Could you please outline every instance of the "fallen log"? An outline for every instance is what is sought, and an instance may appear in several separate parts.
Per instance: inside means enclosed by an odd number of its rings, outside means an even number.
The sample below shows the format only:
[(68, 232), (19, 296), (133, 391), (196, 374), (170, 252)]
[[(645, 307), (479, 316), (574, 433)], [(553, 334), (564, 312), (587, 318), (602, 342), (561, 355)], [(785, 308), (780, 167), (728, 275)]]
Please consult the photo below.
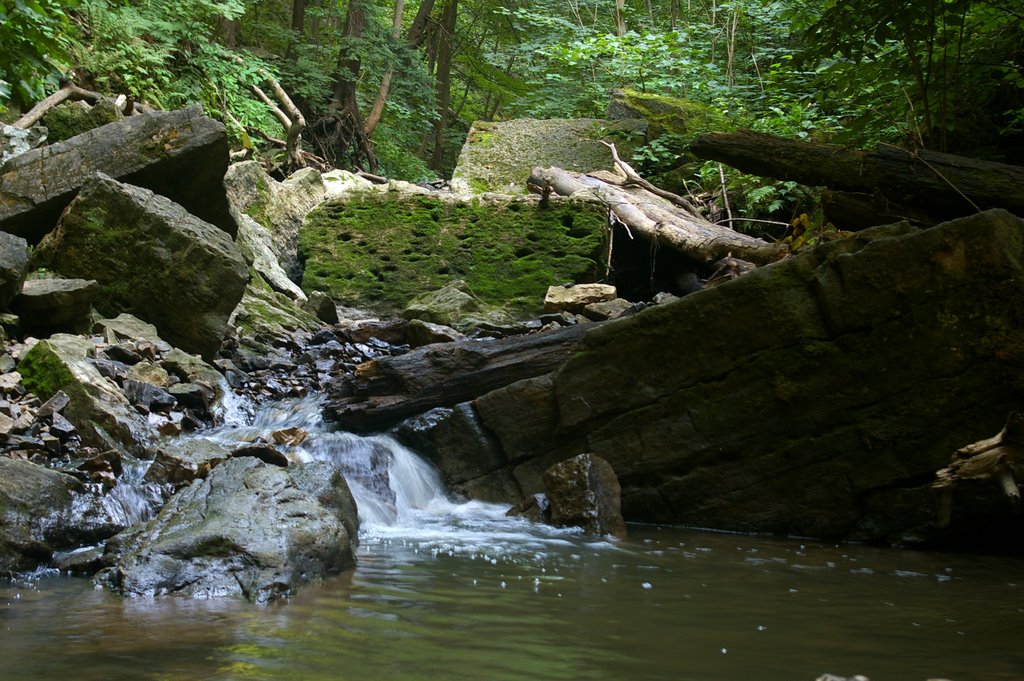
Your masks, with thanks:
[(689, 147), (698, 158), (723, 162), (743, 172), (848, 192), (880, 193), (892, 204), (920, 207), (939, 220), (967, 215), (991, 208), (1004, 208), (1019, 215), (1024, 213), (1024, 167), (929, 151), (912, 151), (880, 143), (873, 152), (791, 140), (753, 132), (735, 133), (708, 133), (698, 136)]
[(358, 366), (353, 379), (339, 378), (328, 385), (324, 416), (351, 431), (364, 432), (387, 428), (406, 418), (436, 407), (450, 407), (523, 379), (530, 378), (554, 371), (571, 356), (584, 333), (592, 324), (574, 326), (543, 333), (492, 340), (470, 340), (426, 346), (403, 355), (375, 359)]
[(641, 187), (620, 186), (611, 182), (606, 174), (599, 177), (574, 173), (558, 168), (534, 168), (528, 181), (531, 191), (544, 195), (552, 191), (563, 196), (580, 196), (589, 194), (606, 205), (614, 218), (630, 230), (659, 245), (673, 249), (697, 261), (716, 261), (731, 254), (758, 264), (772, 263), (785, 254), (785, 246), (779, 243), (772, 244), (702, 219), (690, 211)]

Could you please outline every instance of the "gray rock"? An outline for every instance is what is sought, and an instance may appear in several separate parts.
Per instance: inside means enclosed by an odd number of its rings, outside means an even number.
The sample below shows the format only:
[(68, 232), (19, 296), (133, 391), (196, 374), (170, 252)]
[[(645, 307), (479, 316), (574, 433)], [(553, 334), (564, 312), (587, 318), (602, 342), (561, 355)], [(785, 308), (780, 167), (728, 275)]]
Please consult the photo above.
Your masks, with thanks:
[(88, 339), (78, 336), (55, 334), (48, 339), (39, 342), (20, 359), (18, 368), (25, 386), (41, 398), (48, 399), (59, 391), (66, 393), (70, 400), (61, 412), (78, 430), (84, 444), (103, 450), (112, 449), (124, 449), (133, 453), (142, 453), (149, 436), (148, 427), (121, 392), (115, 383), (104, 377), (88, 357), (94, 347)]
[(502, 310), (490, 307), (473, 294), (464, 281), (456, 279), (440, 289), (416, 297), (402, 313), (403, 318), (410, 320), (418, 319), (425, 322), (447, 326), (463, 331), (479, 326), (481, 322), (499, 326), (515, 326), (515, 319)]
[(0, 310), (6, 310), (14, 298), (21, 290), (29, 269), (29, 255), (27, 241), (15, 235), (0, 231)]
[(407, 342), (413, 348), (436, 343), (452, 342), (466, 339), (465, 335), (447, 326), (435, 324), (414, 318), (409, 324), (407, 331)]
[[(497, 391), (485, 397), (494, 403), (478, 410), (505, 450), (525, 452), (525, 441), (511, 431), (511, 423), (535, 424), (529, 461), (542, 461), (569, 448), (595, 453), (612, 464), (621, 482), (623, 513), (628, 520), (684, 524), (728, 530), (890, 542), (940, 538), (930, 482), (956, 449), (1000, 430), (1008, 412), (1019, 409), (1024, 361), (1019, 330), (1024, 308), (1024, 220), (997, 209), (921, 231), (902, 225), (859, 232), (852, 238), (821, 245), (717, 287), (590, 329), (571, 358), (554, 373), (548, 396)], [(1000, 528), (1019, 531), (1019, 519), (987, 518), (988, 528)], [(491, 419), (504, 411), (503, 424), (492, 428)], [(542, 491), (524, 484), (524, 493)]]
[(166, 353), (172, 351), (172, 346), (160, 338), (157, 328), (153, 325), (127, 313), (122, 313), (111, 319), (101, 319), (95, 322), (93, 328), (93, 333), (102, 333), (108, 344), (114, 344), (125, 341), (152, 343), (160, 352)]
[(303, 309), (312, 314), (325, 323), (330, 324), (336, 324), (340, 321), (335, 301), (328, 295), (319, 291), (314, 291), (309, 294), (308, 300), (302, 305)]
[(31, 570), (49, 561), (54, 549), (54, 539), (61, 534), (70, 514), (72, 499), (70, 490), (80, 488), (80, 483), (72, 477), (26, 461), (18, 461), (0, 457), (0, 556), (0, 572)]
[(43, 144), (47, 138), (47, 129), (42, 126), (35, 126), (25, 129), (3, 124), (0, 128), (0, 164), (6, 163), (10, 158), (22, 154)]
[(588, 319), (595, 321), (599, 321), (619, 318), (625, 314), (633, 308), (633, 303), (621, 298), (615, 298), (612, 300), (587, 304), (584, 308), (583, 313)]
[(179, 348), (208, 357), (215, 353), (228, 330), (228, 317), (240, 299), (250, 276), (240, 252), (225, 232), (187, 213), (183, 207), (146, 189), (120, 183), (102, 175), (86, 183), (60, 220), (58, 227), (40, 243), (35, 253), (39, 261), (66, 276), (87, 277), (97, 280), (104, 293), (96, 308), (109, 316), (124, 311), (154, 325), (162, 338)]
[(189, 484), (198, 479), (205, 479), (212, 470), (230, 457), (230, 452), (226, 447), (205, 438), (194, 438), (187, 441), (172, 441), (158, 448), (153, 461), (148, 468), (143, 479), (147, 483), (169, 486), (176, 490)]
[(235, 217), (239, 227), (237, 242), (245, 258), (274, 291), (281, 293), (293, 300), (304, 303), (307, 297), (298, 285), (293, 282), (282, 267), (274, 250), (271, 232), (245, 213), (237, 212)]
[(11, 305), (12, 309), (22, 319), (22, 325), (26, 332), (44, 336), (59, 332), (78, 333), (88, 330), (91, 308), (100, 297), (101, 289), (97, 281), (90, 279), (32, 279), (25, 281), (20, 294), (16, 296)]
[(246, 457), (233, 459), (215, 468), (204, 481), (194, 483), (174, 496), (154, 520), (117, 535), (108, 542), (104, 559), (112, 566), (97, 575), (97, 582), (122, 594), (136, 596), (175, 594), (200, 598), (243, 597), (255, 602), (266, 602), (290, 595), (302, 584), (354, 567), (354, 548), (357, 519), (351, 515), (356, 509), (342, 477), (329, 467), (318, 467), (314, 476), (302, 466), (284, 469)]
[(298, 280), (301, 276), (301, 266), (297, 252), (299, 235), (305, 216), (325, 199), (328, 191), (318, 171), (311, 168), (299, 170), (283, 182), (277, 182), (266, 173), (255, 160), (231, 165), (224, 179), (230, 202), (236, 211), (249, 215), (255, 222), (266, 230), (271, 240), (270, 249), (274, 260), (284, 272), (286, 279)]
[(98, 172), (131, 184), (148, 188), (182, 205), (194, 215), (234, 236), (237, 228), (230, 214), (223, 185), (228, 159), (228, 144), (224, 125), (203, 115), (199, 104), (184, 109), (133, 116), (92, 130), (60, 143), (32, 150), (8, 160), (0, 169), (0, 230), (13, 233), (35, 243), (54, 227), (62, 211), (74, 198), (78, 190)]
[(625, 523), (621, 512), (620, 485), (613, 469), (607, 461), (591, 454), (582, 454), (550, 467), (543, 475), (547, 498), (550, 504), (550, 522), (555, 525), (580, 527), (589, 533), (621, 537), (626, 535)]

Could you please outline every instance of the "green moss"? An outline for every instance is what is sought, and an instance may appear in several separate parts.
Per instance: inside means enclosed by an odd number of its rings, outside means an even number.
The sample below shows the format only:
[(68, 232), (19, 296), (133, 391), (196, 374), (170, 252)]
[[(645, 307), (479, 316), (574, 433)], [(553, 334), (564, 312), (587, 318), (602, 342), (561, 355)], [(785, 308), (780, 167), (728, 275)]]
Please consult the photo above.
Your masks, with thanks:
[(18, 370), (21, 375), (25, 387), (43, 400), (47, 400), (60, 390), (65, 389), (77, 382), (67, 367), (52, 350), (47, 342), (43, 341), (32, 348), (18, 363)]
[(320, 290), (349, 305), (366, 306), (387, 311), (400, 311), (415, 295), (440, 288), (454, 279), (462, 279), (485, 303), (509, 307), (517, 313), (532, 314), (540, 309), (547, 286), (568, 282), (594, 281), (605, 246), (606, 211), (592, 204), (554, 201), (544, 208), (531, 200), (497, 204), (479, 201), (453, 202), (430, 196), (399, 196), (368, 193), (344, 203), (326, 204), (309, 215), (300, 238), (300, 253), (306, 261), (303, 289)]
[(637, 115), (647, 120), (649, 124), (648, 137), (652, 139), (664, 134), (670, 134), (691, 137), (701, 133), (724, 128), (723, 115), (704, 104), (680, 98), (642, 92), (625, 88), (620, 96), (622, 104)]

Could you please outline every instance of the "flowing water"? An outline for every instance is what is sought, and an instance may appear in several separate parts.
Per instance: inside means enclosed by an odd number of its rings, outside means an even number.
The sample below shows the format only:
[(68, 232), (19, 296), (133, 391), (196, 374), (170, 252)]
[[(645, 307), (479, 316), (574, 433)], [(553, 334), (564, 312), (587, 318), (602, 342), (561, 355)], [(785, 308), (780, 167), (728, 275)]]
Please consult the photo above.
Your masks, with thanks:
[(874, 681), (943, 678), (957, 680), (1024, 679), (1024, 560), (882, 549), (633, 525), (628, 540), (609, 541), (505, 518), (503, 506), (448, 501), (431, 467), (387, 438), (326, 432), (312, 401), (282, 403), (261, 411), (247, 427), (239, 417), (207, 437), (233, 443), (293, 425), (311, 433), (301, 444), (284, 448), (293, 460), (330, 459), (344, 467), (360, 508), (362, 527), (356, 570), (305, 589), (287, 603), (261, 607), (245, 603), (177, 599), (124, 599), (93, 589), (87, 580), (44, 572), (12, 583), (0, 583), (0, 679), (301, 680), (305, 681), (627, 679), (810, 681), (822, 673), (865, 674)]

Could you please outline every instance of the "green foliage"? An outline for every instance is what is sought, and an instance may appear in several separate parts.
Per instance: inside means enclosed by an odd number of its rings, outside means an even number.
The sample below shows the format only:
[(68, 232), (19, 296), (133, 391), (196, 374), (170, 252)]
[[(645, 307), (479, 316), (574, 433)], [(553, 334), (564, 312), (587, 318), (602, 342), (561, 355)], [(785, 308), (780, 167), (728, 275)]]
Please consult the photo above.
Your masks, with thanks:
[(74, 2), (51, 0), (16, 0), (9, 2), (5, 0), (0, 6), (0, 113), (9, 104), (19, 107), (27, 107), (57, 88), (60, 80), (69, 68), (69, 53), (74, 32), (69, 15), (75, 6)]

